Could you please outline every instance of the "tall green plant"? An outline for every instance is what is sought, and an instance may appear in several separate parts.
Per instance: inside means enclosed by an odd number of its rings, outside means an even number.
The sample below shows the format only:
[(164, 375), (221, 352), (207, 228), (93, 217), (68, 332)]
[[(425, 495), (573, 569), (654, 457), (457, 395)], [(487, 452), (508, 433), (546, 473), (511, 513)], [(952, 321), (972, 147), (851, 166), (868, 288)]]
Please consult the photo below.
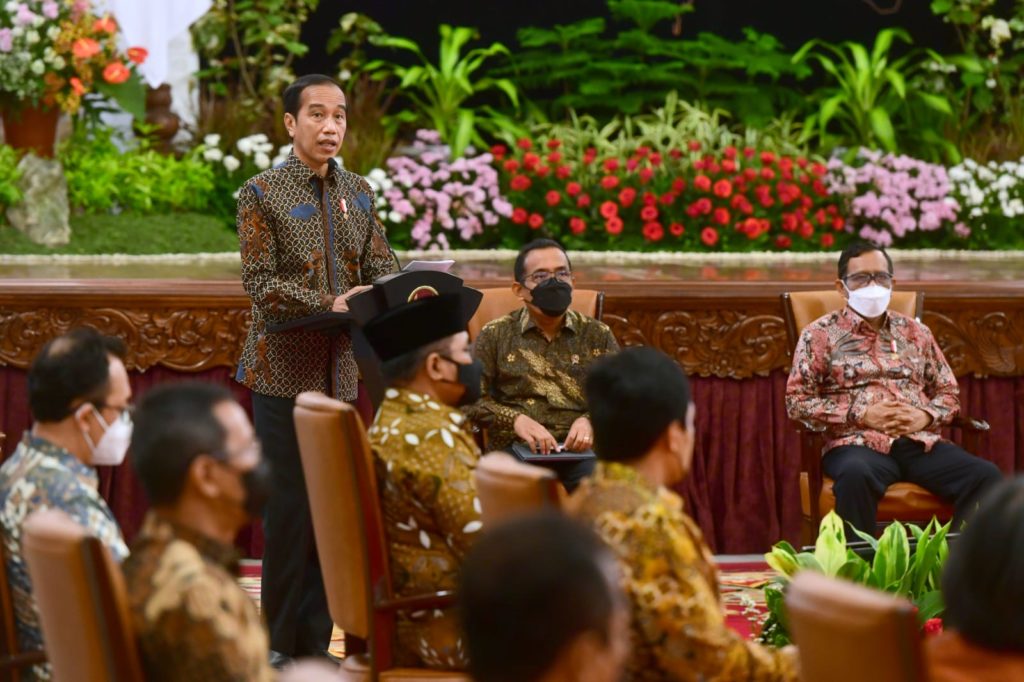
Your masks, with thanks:
[(18, 168), (18, 154), (12, 147), (0, 144), (0, 219), (2, 219), (3, 212), (6, 208), (19, 202), (22, 197), (18, 184), (21, 174)]
[[(817, 109), (805, 120), (805, 134), (817, 137), (823, 149), (838, 144), (855, 149), (860, 146), (896, 152), (902, 140), (910, 138), (914, 128), (911, 107), (916, 103), (944, 116), (952, 115), (952, 106), (944, 95), (908, 88), (906, 81), (922, 67), (921, 53), (912, 51), (898, 58), (891, 53), (896, 40), (909, 44), (913, 41), (904, 30), (889, 28), (879, 32), (870, 51), (863, 45), (849, 40), (838, 45), (817, 39), (807, 42), (792, 58), (794, 63), (815, 62), (822, 68), (829, 82), (815, 94)], [(936, 147), (955, 157), (956, 149), (939, 135), (921, 141), (926, 149), (930, 144), (932, 152)], [(935, 60), (942, 61), (938, 55), (930, 53)], [(934, 158), (935, 153), (928, 153), (925, 158)]]
[(489, 107), (469, 107), (469, 101), (488, 91), (498, 91), (517, 108), (519, 103), (518, 91), (514, 83), (506, 78), (479, 77), (477, 73), (489, 58), (510, 53), (505, 46), (496, 42), (485, 48), (475, 48), (463, 54), (462, 49), (478, 35), (474, 29), (441, 24), (439, 58), (436, 64), (427, 58), (416, 43), (408, 39), (389, 35), (370, 36), (371, 44), (410, 52), (420, 63), (406, 66), (379, 59), (366, 65), (365, 70), (380, 79), (395, 75), (399, 80), (398, 87), (402, 95), (414, 104), (416, 110), (408, 118), (439, 131), (443, 140), (450, 146), (453, 158), (460, 157), (469, 144), (485, 145), (479, 128), (493, 128), (502, 124), (502, 117)]

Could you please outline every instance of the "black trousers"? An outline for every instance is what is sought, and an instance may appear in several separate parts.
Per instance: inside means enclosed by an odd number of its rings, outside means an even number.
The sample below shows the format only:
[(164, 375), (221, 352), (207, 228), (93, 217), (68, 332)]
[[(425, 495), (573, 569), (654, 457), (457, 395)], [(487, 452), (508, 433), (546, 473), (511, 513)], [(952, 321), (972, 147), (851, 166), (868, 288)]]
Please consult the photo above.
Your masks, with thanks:
[(954, 504), (955, 512), (953, 530), (957, 529), (972, 513), (980, 497), (988, 487), (1001, 479), (1002, 474), (995, 464), (972, 455), (953, 443), (945, 440), (939, 442), (927, 453), (923, 445), (908, 438), (899, 438), (893, 444), (888, 456), (864, 446), (849, 445), (833, 448), (823, 456), (822, 471), (833, 479), (837, 513), (842, 519), (863, 532), (874, 534), (878, 504), (888, 486), (899, 481), (911, 482)]
[(262, 567), (261, 602), (268, 626), (271, 650), (293, 657), (321, 655), (328, 649), (333, 626), (328, 607), (313, 531), (311, 515), (293, 420), (294, 398), (274, 397), (253, 393), (252, 399), (255, 430), (261, 441), (264, 455), (272, 466), (273, 486), (263, 519), (265, 546)]

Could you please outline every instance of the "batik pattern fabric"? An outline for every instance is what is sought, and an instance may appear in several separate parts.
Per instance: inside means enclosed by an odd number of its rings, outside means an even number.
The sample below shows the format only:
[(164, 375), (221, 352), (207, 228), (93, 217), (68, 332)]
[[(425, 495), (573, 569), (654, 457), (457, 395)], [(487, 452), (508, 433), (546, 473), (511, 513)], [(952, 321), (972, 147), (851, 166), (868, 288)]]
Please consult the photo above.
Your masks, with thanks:
[(912, 318), (889, 310), (878, 331), (848, 306), (821, 317), (803, 330), (798, 341), (786, 390), (786, 404), (789, 417), (826, 428), (824, 452), (843, 445), (865, 446), (883, 454), (889, 453), (895, 438), (863, 425), (864, 414), (870, 406), (885, 400), (893, 400), (919, 408), (932, 416), (932, 422), (926, 429), (905, 436), (922, 444), (927, 452), (941, 439), (940, 428), (951, 421), (959, 410), (959, 393), (956, 380), (930, 330)]
[[(12, 598), (19, 649), (23, 651), (44, 649), (37, 607), (33, 596), (31, 582), (21, 548), (23, 522), (30, 514), (38, 510), (55, 509), (63, 512), (106, 545), (116, 561), (121, 562), (128, 556), (128, 550), (113, 514), (99, 493), (97, 472), (66, 450), (27, 432), (10, 458), (0, 466), (0, 525), (3, 535), (4, 558)], [(49, 663), (35, 666), (23, 672), (23, 677), (29, 680), (48, 680), (52, 678)]]
[(523, 307), (484, 326), (475, 341), (473, 355), (482, 362), (482, 399), (466, 410), (473, 423), (487, 429), (488, 448), (505, 449), (518, 440), (513, 427), (516, 418), (523, 413), (543, 425), (559, 443), (564, 442), (574, 421), (588, 414), (582, 386), (588, 369), (603, 356), (618, 351), (618, 345), (608, 326), (575, 310), (566, 312), (563, 326), (550, 342), (534, 322), (527, 309)]
[[(377, 480), (386, 532), (393, 587), (399, 597), (455, 589), (461, 560), (481, 529), (480, 508), (472, 475), (481, 454), (472, 436), (464, 429), (464, 414), (427, 396), (403, 389), (389, 388), (368, 433), (374, 453)], [(443, 610), (402, 615), (398, 624), (397, 659), (402, 665), (418, 665), (441, 669), (464, 669), (467, 663), (464, 642), (452, 610)]]
[(132, 619), (139, 645), (146, 680), (150, 682), (193, 680), (213, 682), (270, 682), (275, 676), (269, 664), (269, 640), (254, 602), (238, 584), (238, 555), (235, 549), (168, 520), (151, 511), (147, 516), (124, 567)]
[(616, 556), (622, 569), (623, 585), (632, 607), (632, 652), (624, 679), (629, 682), (683, 681), (762, 682), (797, 680), (795, 660), (789, 653), (759, 645), (744, 639), (726, 625), (717, 582), (717, 573), (711, 553), (695, 523), (684, 513), (682, 501), (675, 493), (648, 483), (634, 468), (617, 463), (599, 462), (592, 477), (584, 480), (569, 503), (575, 516), (595, 529)]
[(344, 170), (331, 160), (326, 176), (322, 178), (292, 153), (285, 162), (250, 179), (239, 191), (237, 225), (240, 242), (242, 283), (252, 302), (252, 321), (245, 341), (236, 378), (252, 390), (268, 396), (293, 397), (304, 391), (329, 392), (327, 376), (333, 372), (335, 397), (348, 401), (356, 399), (358, 374), (348, 333), (332, 336), (319, 332), (293, 331), (269, 334), (268, 326), (330, 311), (335, 298), (356, 286), (368, 284), (393, 270), (396, 264), (377, 218), (373, 191), (362, 177)]

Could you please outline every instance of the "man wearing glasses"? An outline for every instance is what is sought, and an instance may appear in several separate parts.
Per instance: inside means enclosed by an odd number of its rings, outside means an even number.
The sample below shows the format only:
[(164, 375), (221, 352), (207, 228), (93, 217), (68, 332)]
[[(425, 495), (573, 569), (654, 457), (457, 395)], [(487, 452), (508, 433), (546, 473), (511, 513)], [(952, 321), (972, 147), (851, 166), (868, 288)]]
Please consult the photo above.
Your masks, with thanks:
[[(584, 452), (593, 446), (593, 435), (582, 387), (588, 368), (600, 358), (619, 349), (609, 327), (594, 319), (570, 309), (574, 281), (570, 261), (563, 247), (551, 239), (538, 239), (524, 246), (515, 260), (512, 290), (524, 303), (524, 307), (485, 325), (476, 341), (474, 355), (483, 363), (482, 399), (465, 411), (475, 423), (488, 429), (489, 449), (506, 449), (517, 443), (524, 443), (537, 453), (548, 454), (559, 451)], [(562, 482), (570, 492), (593, 468), (593, 460), (551, 463)]]
[(969, 515), (983, 491), (1002, 476), (991, 462), (975, 457), (939, 435), (941, 427), (951, 421), (959, 409), (958, 386), (952, 372), (929, 329), (912, 318), (887, 310), (893, 285), (892, 262), (885, 250), (863, 241), (849, 245), (840, 256), (836, 286), (848, 305), (815, 321), (802, 332), (796, 348), (785, 395), (789, 417), (826, 426), (822, 471), (833, 479), (837, 514), (856, 529), (873, 534), (878, 503), (888, 486), (898, 481), (910, 481), (955, 504), (955, 528)]

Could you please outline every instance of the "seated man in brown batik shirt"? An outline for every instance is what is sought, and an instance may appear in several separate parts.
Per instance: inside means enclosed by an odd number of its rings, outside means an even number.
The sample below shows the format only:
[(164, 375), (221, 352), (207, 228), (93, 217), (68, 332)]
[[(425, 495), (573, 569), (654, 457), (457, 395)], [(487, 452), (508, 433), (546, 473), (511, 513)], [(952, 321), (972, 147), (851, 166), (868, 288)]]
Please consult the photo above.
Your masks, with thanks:
[[(519, 253), (514, 266), (513, 292), (524, 301), (524, 307), (485, 325), (476, 340), (474, 354), (483, 364), (482, 399), (465, 412), (475, 423), (488, 429), (488, 448), (505, 449), (518, 442), (527, 444), (535, 452), (548, 454), (563, 446), (568, 452), (583, 452), (593, 447), (593, 433), (582, 388), (584, 378), (591, 364), (606, 354), (617, 352), (618, 345), (609, 328), (599, 321), (569, 309), (574, 281), (570, 261), (563, 247), (552, 239), (538, 239), (524, 246)], [(593, 460), (576, 463), (551, 463), (562, 482), (571, 491), (593, 468)]]

